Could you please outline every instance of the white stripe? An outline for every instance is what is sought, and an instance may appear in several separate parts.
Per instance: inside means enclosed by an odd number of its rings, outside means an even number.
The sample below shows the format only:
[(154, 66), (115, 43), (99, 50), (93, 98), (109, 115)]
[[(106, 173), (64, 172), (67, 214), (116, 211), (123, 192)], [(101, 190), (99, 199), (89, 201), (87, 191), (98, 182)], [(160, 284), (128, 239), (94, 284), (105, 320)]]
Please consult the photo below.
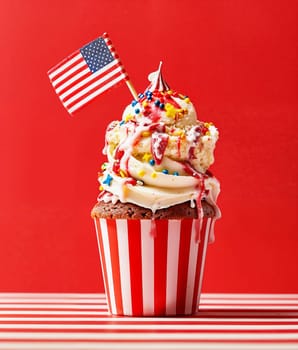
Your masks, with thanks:
[[(57, 88), (56, 89), (56, 93), (58, 94), (65, 88), (76, 81), (81, 78), (85, 75), (89, 73), (90, 73), (90, 69), (88, 67), (78, 73), (76, 75), (69, 79), (67, 81)], [(64, 94), (60, 95), (62, 99), (70, 93), (71, 89), (68, 89)]]
[(96, 305), (101, 304), (105, 305), (106, 303), (106, 297), (104, 296), (105, 297), (94, 299), (96, 298), (89, 299), (85, 298), (66, 298), (68, 299), (62, 298), (12, 298), (0, 299), (0, 304), (9, 303), (17, 304), (22, 303), (34, 304), (39, 303), (46, 303), (50, 304), (55, 303), (70, 304), (68, 303), (87, 304), (92, 304)]
[(210, 228), (212, 218), (208, 218), (207, 221), (205, 230), (206, 230), (204, 242), (201, 242), (200, 244), (204, 243), (203, 244), (203, 249), (201, 265), (199, 282), (198, 291), (197, 301), (196, 304), (196, 308), (198, 308), (200, 300), (200, 296), (201, 292), (203, 277), (205, 261), (207, 248), (209, 240)]
[[(186, 323), (191, 323), (193, 324), (205, 322), (210, 323), (215, 323), (220, 322), (230, 324), (235, 324), (240, 322), (251, 323), (264, 323), (268, 324), (281, 323), (298, 323), (298, 318), (253, 318), (249, 317), (245, 318), (228, 318), (220, 317), (222, 318), (209, 317), (211, 318), (194, 317), (190, 318), (186, 317), (132, 317), (134, 318), (122, 316), (116, 319), (117, 323), (122, 323), (129, 322), (127, 323), (138, 322), (144, 323), (151, 322), (157, 322), (158, 325), (160, 322), (167, 323), (177, 322)], [(59, 321), (70, 322), (115, 322), (115, 318), (111, 317), (0, 317), (1, 322), (15, 321), (20, 322), (29, 322), (33, 321), (40, 322), (50, 322), (48, 321), (55, 322)]]
[(123, 313), (127, 315), (131, 315), (132, 313), (131, 288), (130, 281), (131, 280), (130, 273), (129, 247), (128, 240), (128, 235), (127, 220), (123, 219), (124, 220), (118, 219), (116, 222), (117, 230), (118, 248), (120, 271), (121, 291), (122, 297)]
[[(116, 67), (114, 70), (107, 74), (102, 77), (101, 79), (97, 80), (85, 88), (81, 90), (73, 96), (63, 102), (65, 106), (67, 106), (76, 100), (84, 95), (95, 87), (99, 86), (100, 85), (111, 77), (115, 75), (119, 72), (121, 71), (121, 67)], [(92, 78), (102, 75), (100, 70), (95, 73), (93, 73)], [(77, 89), (75, 85), (72, 90), (74, 91)]]
[(69, 108), (69, 112), (71, 113), (81, 107), (89, 101), (91, 100), (105, 91), (125, 78), (126, 76), (125, 74), (121, 74), (121, 75), (103, 86), (103, 87), (88, 95), (83, 99), (73, 106), (74, 107)]
[(81, 68), (87, 65), (85, 61), (80, 61), (82, 62), (78, 62), (75, 66), (68, 70), (62, 75), (58, 77), (59, 78), (53, 80), (52, 83), (54, 87), (60, 83), (60, 82), (64, 80), (69, 76), (77, 71)]
[(154, 239), (151, 234), (151, 220), (141, 220), (141, 249), (142, 255), (142, 280), (143, 302), (143, 310), (144, 314), (149, 315), (154, 315)]
[(208, 343), (204, 342), (194, 343), (195, 342), (187, 343), (184, 342), (180, 343), (151, 342), (147, 343), (141, 342), (134, 343), (128, 342), (123, 343), (123, 342), (116, 343), (116, 342), (107, 343), (93, 342), (79, 342), (53, 342), (49, 343), (41, 342), (27, 342), (23, 343), (15, 342), (8, 342), (0, 343), (0, 349), (11, 350), (55, 350), (59, 349), (64, 350), (96, 350), (100, 349), (113, 350), (188, 350), (282, 350), (297, 350), (297, 344), (289, 343), (220, 343)]
[[(256, 305), (245, 305), (241, 304), (235, 305), (212, 305), (200, 304), (200, 310), (240, 310), (238, 309), (245, 310), (270, 310), (274, 311), (281, 310), (298, 310), (298, 306), (289, 306), (291, 307), (284, 305)], [(242, 311), (238, 311), (239, 313)]]
[(187, 343), (184, 342), (180, 343), (151, 342), (147, 343), (141, 342), (134, 343), (128, 342), (123, 343), (123, 342), (116, 343), (116, 342), (107, 343), (93, 342), (79, 342), (53, 342), (49, 343), (41, 342), (27, 342), (23, 343), (15, 342), (8, 342), (0, 343), (0, 349), (11, 350), (55, 350), (59, 349), (64, 350), (96, 350), (100, 349), (113, 350), (188, 350), (282, 350), (297, 350), (297, 344), (289, 343), (220, 343), (208, 343), (204, 342), (194, 343), (195, 342)]
[(179, 258), (179, 250), (180, 236), (181, 220), (169, 220), (168, 225), (167, 263), (167, 275), (166, 286), (166, 315), (173, 315), (176, 313), (177, 293), (178, 274)]
[[(92, 74), (83, 80), (79, 82), (64, 93), (62, 94), (60, 98), (62, 99), (81, 87), (88, 83), (89, 81), (102, 74), (112, 67), (116, 65), (117, 65), (118, 61), (117, 60), (113, 60), (113, 61), (102, 68), (96, 72)], [(66, 87), (81, 77), (83, 75), (78, 74), (78, 75), (69, 80), (56, 90), (57, 92), (61, 91)], [(107, 74), (107, 76), (110, 76), (114, 74), (111, 74), (115, 71), (114, 69), (111, 73)], [(121, 67), (117, 67), (120, 68), (116, 71), (120, 71)], [(91, 70), (87, 69), (87, 73)]]
[(9, 324), (0, 324), (0, 330), (13, 329), (22, 329), (41, 330), (45, 329), (50, 330), (116, 330), (136, 330), (141, 331), (151, 330), (186, 331), (190, 330), (203, 331), (243, 331), (291, 331), (289, 330), (298, 331), (298, 325), (236, 325), (198, 324), (194, 325), (186, 324), (78, 324)]
[(192, 311), (194, 292), (195, 280), (196, 274), (196, 270), (198, 254), (198, 248), (200, 243), (196, 240), (197, 232), (196, 234), (195, 223), (193, 220), (191, 237), (190, 244), (190, 249), (188, 266), (187, 279), (186, 299), (185, 312), (186, 314), (190, 314)]
[(30, 309), (28, 310), (37, 309), (81, 309), (88, 310), (105, 309), (107, 308), (106, 304), (91, 304), (93, 305), (85, 304), (82, 305), (78, 304), (62, 304), (58, 303), (44, 304), (23, 304), (19, 303), (15, 304), (10, 304), (6, 303), (8, 304), (0, 304), (0, 310), (7, 309)]
[(107, 222), (106, 219), (100, 219), (100, 224), (102, 237), (104, 254), (105, 257), (108, 286), (107, 286), (109, 291), (111, 306), (111, 312), (116, 315), (116, 305), (114, 289), (113, 278), (112, 267), (110, 251)]
[(219, 340), (293, 340), (298, 341), (298, 332), (284, 333), (286, 332), (255, 333), (241, 332), (237, 333), (211, 332), (202, 333), (196, 332), (181, 332), (177, 333), (173, 332), (127, 332), (122, 333), (122, 332), (74, 332), (67, 333), (57, 332), (0, 332), (0, 339), (29, 340), (98, 340), (102, 341), (107, 340), (140, 340), (144, 341), (148, 340), (152, 341), (157, 340), (173, 340), (171, 341), (180, 340)]
[(49, 74), (49, 76), (51, 80), (57, 75), (66, 69), (71, 65), (77, 61), (78, 60), (82, 58), (82, 56), (80, 52), (78, 52), (78, 54), (64, 64), (53, 71), (53, 72)]
[(8, 310), (10, 311), (0, 311), (0, 315), (8, 315), (6, 314), (13, 315), (44, 315), (72, 315), (93, 315), (97, 316), (102, 315), (109, 315), (108, 311), (62, 311), (42, 310), (44, 311), (38, 310), (28, 310), (26, 311), (22, 310), (14, 311)]

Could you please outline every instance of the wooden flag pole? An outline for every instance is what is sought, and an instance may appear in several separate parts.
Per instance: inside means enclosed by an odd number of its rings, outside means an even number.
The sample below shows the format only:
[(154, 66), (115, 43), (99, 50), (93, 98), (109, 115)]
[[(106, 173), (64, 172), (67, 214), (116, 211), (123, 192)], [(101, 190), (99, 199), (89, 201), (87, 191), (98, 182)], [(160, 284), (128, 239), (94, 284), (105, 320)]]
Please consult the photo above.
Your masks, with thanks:
[(116, 59), (118, 63), (118, 67), (119, 65), (123, 74), (124, 73), (126, 75), (126, 79), (128, 80), (125, 80), (128, 87), (135, 100), (138, 100), (138, 95), (136, 91), (128, 77), (126, 73), (123, 65), (119, 58), (119, 56), (116, 52), (111, 40), (106, 32), (101, 36), (104, 38), (104, 39), (110, 50), (110, 51), (115, 59)]
[(130, 80), (126, 80), (126, 83), (129, 89), (135, 100), (138, 100), (138, 95)]

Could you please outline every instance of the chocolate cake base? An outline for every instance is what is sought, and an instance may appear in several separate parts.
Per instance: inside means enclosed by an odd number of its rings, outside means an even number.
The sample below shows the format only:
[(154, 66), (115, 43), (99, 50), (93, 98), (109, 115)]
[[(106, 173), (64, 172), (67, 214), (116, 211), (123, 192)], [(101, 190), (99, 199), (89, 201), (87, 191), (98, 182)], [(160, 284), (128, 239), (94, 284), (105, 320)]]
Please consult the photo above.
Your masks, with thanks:
[[(93, 218), (98, 217), (98, 218), (113, 219), (173, 219), (194, 218), (198, 218), (197, 208), (192, 208), (189, 201), (187, 202), (175, 205), (168, 208), (157, 210), (154, 214), (150, 209), (144, 208), (134, 204), (130, 203), (124, 203), (118, 202), (114, 204), (110, 202), (107, 203), (103, 202), (98, 202), (92, 210), (91, 215)], [(214, 217), (215, 213), (214, 208), (204, 200), (202, 200), (202, 206), (205, 217)]]

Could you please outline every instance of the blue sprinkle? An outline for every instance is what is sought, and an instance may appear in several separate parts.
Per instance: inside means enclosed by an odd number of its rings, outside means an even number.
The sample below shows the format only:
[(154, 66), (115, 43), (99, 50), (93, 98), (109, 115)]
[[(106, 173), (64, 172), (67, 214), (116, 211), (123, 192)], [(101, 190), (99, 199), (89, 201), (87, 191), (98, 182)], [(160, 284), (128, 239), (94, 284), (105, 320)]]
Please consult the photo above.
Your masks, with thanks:
[(160, 106), (160, 100), (156, 100), (154, 103), (157, 107)]
[(120, 126), (124, 124), (125, 122), (123, 119), (119, 124)]
[(143, 95), (145, 94), (142, 93), (138, 94), (139, 99), (140, 98), (143, 98), (145, 96)]
[(148, 91), (147, 90), (145, 94), (147, 95), (145, 96), (151, 96), (154, 94), (149, 90)]
[(149, 163), (152, 167), (153, 165), (154, 167), (155, 163), (154, 159), (150, 159)]
[(147, 100), (150, 101), (152, 100), (152, 96), (147, 96)]
[(109, 174), (107, 174), (107, 176), (103, 182), (101, 183), (106, 184), (109, 186), (110, 186), (113, 179), (113, 177)]
[(168, 174), (170, 172), (166, 169), (163, 169), (162, 172), (164, 174)]
[(135, 100), (133, 100), (131, 104), (133, 107), (139, 102)]
[(174, 177), (175, 176), (179, 176), (179, 174), (176, 170), (175, 172), (173, 172)]
[(138, 114), (140, 113), (140, 109), (138, 107), (136, 110), (135, 108), (135, 113)]
[(163, 104), (165, 103), (160, 103), (159, 107), (161, 108), (159, 109), (163, 109), (165, 105)]

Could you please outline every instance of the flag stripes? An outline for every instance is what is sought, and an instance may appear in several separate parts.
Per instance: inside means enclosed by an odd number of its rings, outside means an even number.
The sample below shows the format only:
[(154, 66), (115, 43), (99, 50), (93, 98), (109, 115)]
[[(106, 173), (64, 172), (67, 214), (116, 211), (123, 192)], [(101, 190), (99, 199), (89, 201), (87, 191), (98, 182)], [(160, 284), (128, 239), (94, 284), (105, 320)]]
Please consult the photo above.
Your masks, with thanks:
[(86, 45), (82, 49), (77, 50), (54, 67), (48, 71), (48, 75), (53, 86), (56, 92), (64, 106), (71, 114), (76, 111), (95, 98), (122, 80), (128, 80), (127, 74), (107, 34), (104, 34), (103, 36)]

